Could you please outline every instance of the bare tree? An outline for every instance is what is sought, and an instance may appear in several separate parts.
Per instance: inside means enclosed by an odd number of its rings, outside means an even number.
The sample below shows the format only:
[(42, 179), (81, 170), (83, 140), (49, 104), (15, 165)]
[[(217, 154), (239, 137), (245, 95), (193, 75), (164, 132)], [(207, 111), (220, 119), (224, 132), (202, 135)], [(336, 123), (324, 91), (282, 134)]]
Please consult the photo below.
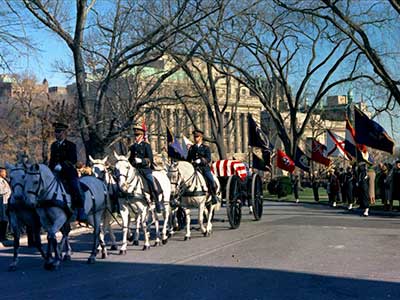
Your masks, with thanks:
[[(166, 50), (173, 45), (180, 42), (177, 38), (177, 33), (205, 18), (219, 8), (217, 4), (187, 0), (181, 1), (128, 1), (122, 0), (96, 3), (96, 1), (76, 0), (76, 7), (72, 10), (70, 1), (59, 1), (23, 0), (24, 5), (33, 17), (63, 40), (71, 51), (74, 64), (73, 73), (75, 78), (79, 117), (81, 121), (80, 126), (87, 154), (94, 156), (103, 154), (106, 148), (118, 135), (127, 130), (132, 123), (140, 107), (154, 100), (153, 97), (163, 82), (172, 74), (178, 70), (180, 66), (158, 73), (154, 78), (150, 87), (142, 89), (142, 95), (140, 99), (132, 99), (125, 108), (125, 115), (106, 116), (109, 106), (109, 95), (114, 92), (108, 89), (113, 84), (122, 78), (123, 82), (127, 78), (141, 78), (147, 80), (141, 72), (145, 66), (161, 58)], [(68, 15), (69, 11), (74, 11), (73, 15)]]
[[(219, 35), (227, 40), (230, 47), (220, 49), (216, 67), (221, 64), (226, 65), (235, 70), (235, 78), (250, 89), (253, 94), (258, 96), (269, 115), (288, 154), (294, 157), (300, 140), (307, 125), (317, 106), (327, 94), (331, 90), (344, 83), (367, 77), (366, 75), (357, 73), (359, 66), (359, 51), (348, 37), (338, 36), (333, 32), (329, 30), (328, 22), (306, 18), (300, 14), (281, 9), (272, 3), (267, 4), (263, 3), (255, 6), (245, 14), (225, 26), (224, 32)], [(307, 110), (300, 112), (300, 108), (308, 97)], [(288, 116), (289, 122), (285, 121)]]
[[(399, 54), (397, 45), (398, 41), (392, 40), (398, 38), (400, 15), (400, 5), (398, 0), (380, 1), (334, 1), (330, 0), (310, 1), (286, 1), (274, 0), (278, 5), (286, 9), (325, 20), (352, 41), (364, 55), (372, 67), (374, 72), (382, 79), (384, 85), (390, 92), (390, 96), (388, 102), (390, 102), (392, 97), (400, 104), (400, 80), (397, 75)], [(388, 43), (392, 43), (392, 45), (388, 47)], [(383, 47), (387, 47), (391, 50), (387, 50)], [(392, 55), (394, 59), (389, 60)]]

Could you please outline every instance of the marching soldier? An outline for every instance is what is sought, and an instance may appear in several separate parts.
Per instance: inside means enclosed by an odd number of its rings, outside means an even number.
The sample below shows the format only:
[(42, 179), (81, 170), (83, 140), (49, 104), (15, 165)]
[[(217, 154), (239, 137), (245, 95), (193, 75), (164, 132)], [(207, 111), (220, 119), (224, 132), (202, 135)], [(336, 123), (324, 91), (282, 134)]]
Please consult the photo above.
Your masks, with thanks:
[(135, 137), (135, 143), (129, 147), (130, 154), (129, 161), (134, 167), (138, 169), (147, 182), (149, 187), (151, 198), (155, 201), (156, 211), (159, 213), (164, 209), (162, 200), (159, 200), (157, 189), (154, 180), (152, 173), (153, 159), (153, 155), (152, 150), (150, 144), (144, 141), (144, 135), (145, 131), (139, 124), (135, 124), (133, 128)]
[(57, 122), (53, 124), (56, 141), (52, 143), (50, 150), (51, 151), (50, 155), (49, 168), (54, 172), (58, 174), (61, 179), (65, 182), (71, 195), (72, 208), (77, 210), (77, 221), (87, 221), (87, 217), (84, 212), (84, 201), (85, 197), (80, 186), (78, 173), (75, 166), (77, 162), (77, 154), (76, 145), (72, 142), (66, 139), (68, 126), (63, 123)]
[(191, 146), (188, 152), (187, 161), (191, 162), (194, 166), (198, 168), (205, 178), (209, 189), (212, 196), (212, 204), (216, 204), (218, 201), (216, 194), (216, 185), (209, 165), (211, 161), (211, 153), (209, 147), (203, 143), (203, 138), (204, 132), (200, 130), (194, 130), (193, 133), (195, 144)]

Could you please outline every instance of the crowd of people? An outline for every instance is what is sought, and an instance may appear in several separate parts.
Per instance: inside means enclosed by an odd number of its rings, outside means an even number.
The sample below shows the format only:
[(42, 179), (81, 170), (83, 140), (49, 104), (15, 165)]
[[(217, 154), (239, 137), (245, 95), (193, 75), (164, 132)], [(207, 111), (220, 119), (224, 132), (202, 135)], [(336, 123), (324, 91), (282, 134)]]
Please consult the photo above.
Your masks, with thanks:
[[(319, 189), (321, 187), (325, 188), (328, 195), (328, 201), (331, 206), (336, 207), (339, 202), (345, 204), (349, 210), (352, 210), (357, 203), (363, 211), (363, 216), (368, 216), (370, 204), (375, 204), (375, 199), (381, 199), (385, 211), (400, 210), (400, 160), (396, 160), (394, 164), (388, 163), (380, 163), (375, 166), (370, 166), (364, 162), (352, 165), (345, 168), (331, 168), (326, 172), (325, 176), (318, 176), (319, 171), (311, 175), (310, 180), (310, 184), (313, 190), (314, 200), (318, 202), (320, 200)], [(296, 202), (299, 202), (298, 189), (298, 174), (292, 178), (293, 190), (293, 195)], [(396, 200), (399, 201), (397, 208), (394, 205)]]

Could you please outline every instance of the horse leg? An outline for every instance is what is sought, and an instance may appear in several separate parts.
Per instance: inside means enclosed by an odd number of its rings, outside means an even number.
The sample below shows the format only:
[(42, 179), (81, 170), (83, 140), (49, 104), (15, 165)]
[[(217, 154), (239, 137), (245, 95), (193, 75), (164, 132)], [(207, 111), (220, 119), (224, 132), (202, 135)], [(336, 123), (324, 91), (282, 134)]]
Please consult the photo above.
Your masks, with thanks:
[(160, 237), (160, 232), (159, 227), (160, 229), (159, 222), (159, 218), (158, 216), (153, 209), (151, 210), (152, 218), (154, 221), (155, 226), (156, 238), (155, 242), (154, 247), (159, 246), (161, 244)]
[(40, 227), (40, 223), (36, 223), (38, 224), (34, 224), (32, 227), (33, 232), (35, 241), (35, 246), (38, 250), (42, 257), (43, 258), (45, 258), (46, 257), (42, 247), (40, 231), (41, 225)]
[(147, 215), (148, 213), (146, 208), (144, 208), (140, 215), (141, 215), (140, 220), (141, 218), (141, 223), (144, 236), (144, 245), (142, 249), (143, 251), (148, 250), (150, 250), (150, 244), (149, 240), (150, 232), (148, 231), (147, 222), (148, 220)]
[(16, 271), (18, 262), (18, 256), (20, 244), (20, 229), (21, 223), (14, 212), (10, 212), (10, 221), (13, 233), (13, 239), (14, 237), (13, 246), (13, 260), (8, 269), (10, 271)]
[(214, 212), (216, 205), (212, 205), (211, 204), (210, 209), (207, 219), (206, 236), (210, 236), (212, 231), (212, 218), (214, 214)]
[(99, 242), (100, 228), (100, 221), (102, 212), (98, 212), (94, 214), (93, 215), (93, 242), (91, 255), (89, 257), (87, 261), (88, 264), (94, 264), (96, 260), (97, 250)]
[(169, 205), (165, 205), (165, 209), (163, 213), (163, 220), (164, 220), (162, 232), (162, 244), (164, 244), (165, 245), (168, 241), (168, 237), (167, 233), (169, 220), (169, 213), (170, 209)]
[(104, 239), (105, 235), (104, 223), (100, 225), (99, 238), (99, 246), (101, 250), (101, 257), (102, 259), (106, 259), (108, 255), (107, 252), (106, 244)]
[(122, 205), (121, 208), (121, 214), (123, 226), (122, 235), (123, 236), (122, 245), (119, 252), (120, 255), (126, 255), (127, 245), (127, 238), (129, 222), (129, 207), (128, 209), (127, 205)]
[(201, 232), (205, 237), (206, 233), (206, 229), (204, 225), (204, 219), (205, 205), (206, 204), (202, 203), (199, 206), (198, 213), (199, 213), (198, 217), (198, 221), (200, 228)]
[(110, 250), (117, 250), (117, 246), (116, 239), (113, 228), (112, 227), (111, 218), (111, 214), (110, 212), (106, 212), (105, 215), (105, 219), (104, 223), (106, 228), (108, 229), (109, 237), (110, 235), (111, 245)]
[(186, 234), (184, 240), (187, 241), (185, 240), (190, 240), (191, 238), (191, 222), (190, 209), (184, 209), (184, 210), (186, 214)]
[(69, 240), (69, 234), (71, 230), (71, 227), (69, 222), (67, 222), (62, 226), (61, 230), (62, 234), (62, 239), (60, 243), (61, 255), (63, 250), (65, 247), (65, 253), (63, 257), (63, 261), (71, 261), (72, 248), (71, 247)]

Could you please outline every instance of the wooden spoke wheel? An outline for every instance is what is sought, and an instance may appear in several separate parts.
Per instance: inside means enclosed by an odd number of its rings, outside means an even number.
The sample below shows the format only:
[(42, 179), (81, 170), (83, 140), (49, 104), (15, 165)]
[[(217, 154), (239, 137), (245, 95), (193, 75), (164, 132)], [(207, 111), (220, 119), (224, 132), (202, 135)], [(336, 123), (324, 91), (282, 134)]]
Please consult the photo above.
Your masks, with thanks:
[(226, 187), (226, 202), (227, 214), (230, 225), (232, 229), (236, 229), (240, 226), (241, 218), (241, 208), (242, 204), (241, 197), (241, 186), (239, 176), (234, 175), (229, 178)]
[(263, 192), (262, 181), (259, 175), (254, 173), (251, 179), (251, 196), (253, 211), (253, 213), (255, 220), (260, 220), (262, 216), (263, 210)]

